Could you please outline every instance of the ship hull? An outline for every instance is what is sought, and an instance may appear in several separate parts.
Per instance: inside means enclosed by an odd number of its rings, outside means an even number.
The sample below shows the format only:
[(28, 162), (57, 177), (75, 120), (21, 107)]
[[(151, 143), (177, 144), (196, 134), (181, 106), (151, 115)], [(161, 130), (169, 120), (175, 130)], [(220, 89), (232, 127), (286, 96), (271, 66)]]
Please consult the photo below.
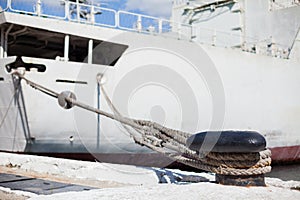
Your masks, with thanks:
[(277, 147), (271, 148), (272, 154), (272, 162), (275, 163), (291, 163), (295, 162), (299, 163), (300, 159), (300, 146), (298, 145), (299, 146), (295, 146)]
[[(56, 152), (28, 151), (20, 152), (0, 151), (3, 152), (36, 155), (70, 159), (88, 161), (95, 161), (105, 163), (126, 164), (130, 165), (158, 167), (168, 167), (185, 168), (187, 167), (168, 158), (160, 154), (154, 152), (152, 153), (103, 153), (92, 153), (85, 150), (80, 152)], [(300, 145), (297, 146), (275, 147), (270, 149), (272, 153), (272, 164), (283, 164), (300, 163)]]
[[(300, 86), (298, 78), (300, 73), (297, 62), (248, 53), (235, 50), (204, 46), (189, 42), (169, 40), (158, 38), (154, 41), (149, 40), (148, 36), (139, 35), (139, 41), (136, 34), (124, 33), (120, 38), (114, 38), (114, 42), (127, 42), (129, 48), (118, 62), (115, 67), (33, 58), (24, 58), (24, 62), (44, 64), (47, 68), (46, 72), (40, 73), (33, 71), (24, 73), (27, 78), (57, 92), (66, 91), (73, 91), (76, 95), (77, 99), (89, 105), (113, 113), (100, 90), (97, 81), (97, 74), (103, 74), (106, 81), (104, 86), (116, 107), (124, 115), (132, 118), (153, 120), (167, 127), (192, 133), (196, 133), (207, 130), (253, 130), (258, 131), (266, 137), (268, 146), (273, 152), (273, 161), (278, 162), (299, 161), (300, 127), (298, 123), (300, 116), (300, 108), (298, 104), (300, 97), (296, 92)], [(56, 99), (34, 90), (23, 81), (19, 85), (5, 69), (6, 64), (14, 61), (15, 57), (1, 59), (1, 104), (1, 118), (4, 119), (0, 131), (1, 140), (0, 145), (2, 151), (31, 153), (43, 155), (52, 155), (82, 159), (92, 156), (97, 160), (105, 162), (142, 165), (147, 166), (162, 166), (170, 164), (170, 160), (162, 158), (148, 149), (135, 144), (122, 124), (75, 107), (69, 111), (59, 107)], [(16, 86), (20, 88), (16, 96)]]

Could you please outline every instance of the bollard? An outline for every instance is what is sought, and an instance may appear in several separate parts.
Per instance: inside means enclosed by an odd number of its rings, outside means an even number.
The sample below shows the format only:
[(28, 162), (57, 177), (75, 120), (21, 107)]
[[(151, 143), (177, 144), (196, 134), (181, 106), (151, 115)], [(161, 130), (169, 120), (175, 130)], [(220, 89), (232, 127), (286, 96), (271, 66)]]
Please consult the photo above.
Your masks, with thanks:
[(265, 176), (264, 174), (256, 175), (242, 176), (226, 175), (216, 174), (216, 182), (223, 185), (243, 186), (247, 187), (250, 186), (266, 186), (265, 181)]
[[(266, 141), (264, 137), (257, 132), (251, 131), (209, 131), (196, 134), (187, 139), (187, 145), (190, 149), (196, 151), (201, 156), (206, 156), (208, 164), (215, 166), (218, 170), (212, 171), (216, 173), (216, 182), (223, 185), (246, 186), (265, 186), (264, 171), (258, 172), (253, 170), (263, 167), (268, 167), (271, 163), (270, 157), (263, 161), (260, 154), (260, 153), (266, 149)], [(248, 170), (247, 173), (240, 171), (242, 170)], [(263, 162), (267, 166), (261, 166)], [(253, 174), (249, 174), (248, 171), (253, 172)], [(227, 169), (231, 170), (229, 173)]]

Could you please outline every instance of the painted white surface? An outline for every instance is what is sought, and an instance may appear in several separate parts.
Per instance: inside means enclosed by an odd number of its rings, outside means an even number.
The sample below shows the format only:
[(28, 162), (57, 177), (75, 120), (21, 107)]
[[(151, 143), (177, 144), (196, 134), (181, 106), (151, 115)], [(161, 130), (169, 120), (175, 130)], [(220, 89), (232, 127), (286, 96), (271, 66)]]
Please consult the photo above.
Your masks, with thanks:
[(228, 200), (237, 199), (235, 200), (244, 199), (258, 200), (263, 199), (296, 199), (300, 198), (300, 195), (298, 191), (293, 191), (286, 189), (276, 187), (256, 188), (248, 188), (227, 186), (223, 186), (210, 183), (197, 183), (199, 184), (175, 185), (160, 185), (149, 187), (136, 187), (122, 188), (99, 190), (78, 193), (72, 192), (47, 196), (41, 196), (30, 198), (33, 200), (63, 199), (106, 199), (150, 199), (148, 200), (166, 199), (170, 200), (175, 199), (187, 199), (196, 200), (216, 199), (214, 200), (224, 199)]
[[(226, 48), (219, 48), (207, 46), (185, 41), (180, 41), (167, 38), (128, 32), (81, 24), (77, 24), (45, 18), (36, 18), (32, 21), (32, 16), (22, 16), (22, 20), (17, 14), (6, 13), (1, 15), (1, 22), (5, 21), (68, 34), (125, 44), (130, 46), (115, 67), (93, 66), (78, 63), (30, 58), (24, 60), (28, 62), (44, 63), (47, 67), (46, 73), (40, 74), (33, 72), (27, 72), (26, 77), (58, 92), (68, 90), (75, 91), (78, 99), (92, 106), (96, 106), (96, 77), (98, 73), (104, 73), (107, 80), (105, 87), (119, 110), (126, 116), (157, 121), (168, 127), (194, 133), (205, 130), (220, 129), (258, 130), (267, 137), (269, 147), (300, 145), (299, 132), (300, 126), (298, 122), (300, 118), (299, 97), (300, 79), (299, 61), (275, 58), (243, 52)], [(55, 143), (59, 142), (70, 145), (69, 137), (74, 136), (74, 143), (82, 142), (93, 149), (96, 143), (95, 138), (97, 134), (97, 120), (96, 115), (76, 108), (66, 111), (59, 107), (56, 100), (38, 92), (23, 83), (26, 106), (31, 135), (37, 139)], [(136, 149), (128, 135), (120, 124), (101, 117), (101, 152), (122, 152)], [(212, 121), (215, 116), (214, 111), (219, 109), (213, 105), (213, 93), (208, 82), (214, 81), (214, 77), (221, 80), (225, 99), (216, 99), (224, 105), (225, 112), (221, 111), (220, 115), (225, 114), (225, 118), (219, 126), (213, 126)], [(12, 147), (12, 141), (4, 150), (19, 151), (24, 151), (24, 141), (22, 137), (22, 129), (18, 130), (16, 135), (11, 132), (13, 124), (0, 128), (1, 148), (8, 144), (6, 139), (8, 132), (10, 140), (21, 138), (20, 145)], [(135, 76), (124, 84), (119, 91), (125, 90), (131, 83), (135, 83), (129, 96), (115, 96), (119, 85), (132, 71)], [(0, 108), (2, 117), (11, 92), (6, 90), (10, 87), (1, 88), (1, 99), (5, 104), (4, 109)], [(75, 85), (56, 83), (56, 79), (87, 81), (89, 85)], [(135, 71), (143, 67), (157, 70), (156, 74), (143, 73)], [(157, 108), (157, 104), (166, 110), (161, 115), (153, 114), (153, 108)], [(101, 97), (101, 108), (110, 111), (102, 95)], [(152, 81), (146, 78), (156, 78), (156, 75), (164, 75), (163, 79)], [(0, 73), (5, 75), (7, 83), (12, 82), (2, 68)], [(185, 81), (186, 86), (176, 83), (178, 77)], [(167, 69), (166, 75), (156, 68), (161, 66)], [(193, 94), (181, 99), (179, 94)], [(187, 109), (191, 110), (187, 116), (182, 115)], [(2, 66), (9, 61), (2, 60)], [(179, 93), (182, 91), (190, 91), (190, 93)], [(122, 143), (122, 148), (115, 144)], [(177, 74), (172, 78), (171, 73)], [(164, 85), (166, 78), (168, 85)]]
[(22, 170), (28, 171), (39, 174), (46, 174), (63, 178), (73, 178), (85, 180), (89, 180), (108, 181), (117, 183), (121, 184), (132, 185), (154, 185), (158, 183), (158, 179), (155, 172), (152, 168), (145, 168), (133, 166), (123, 165), (119, 165), (104, 163), (79, 161), (46, 157), (35, 156), (25, 155), (17, 155), (4, 153), (0, 153), (1, 160), (0, 162), (0, 166), (7, 166), (9, 165), (14, 166)]
[[(0, 166), (5, 166), (10, 165), (16, 167), (11, 170), (25, 170), (34, 174), (46, 174), (56, 176), (63, 178), (65, 177), (85, 180), (108, 181), (126, 184), (121, 187), (100, 189), (83, 192), (73, 192), (61, 193), (47, 196), (30, 194), (18, 191), (13, 191), (6, 188), (0, 188), (0, 190), (28, 196), (35, 200), (62, 199), (66, 200), (87, 199), (179, 199), (249, 199), (253, 200), (268, 199), (299, 199), (300, 195), (299, 191), (289, 189), (292, 187), (300, 187), (300, 182), (292, 181), (285, 182), (278, 179), (266, 178), (267, 187), (245, 187), (225, 186), (207, 182), (199, 183), (178, 183), (158, 184), (158, 179), (155, 170), (160, 170), (164, 171), (164, 169), (146, 168), (142, 168), (133, 166), (117, 165), (102, 163), (86, 162), (52, 158), (10, 154), (4, 153), (0, 153)], [(173, 175), (179, 174), (188, 176), (190, 175), (204, 177), (213, 182), (213, 175), (208, 173), (197, 173), (166, 169), (169, 173), (168, 175), (171, 179)]]

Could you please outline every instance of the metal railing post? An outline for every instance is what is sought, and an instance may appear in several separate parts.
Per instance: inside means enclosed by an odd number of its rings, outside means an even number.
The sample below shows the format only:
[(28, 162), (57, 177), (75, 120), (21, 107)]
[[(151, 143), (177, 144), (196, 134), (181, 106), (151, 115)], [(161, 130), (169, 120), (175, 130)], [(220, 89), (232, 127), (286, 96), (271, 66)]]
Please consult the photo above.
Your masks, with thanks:
[(178, 39), (181, 39), (182, 31), (182, 24), (180, 23), (178, 23), (178, 31), (177, 29), (178, 33)]
[(215, 29), (214, 31), (213, 29), (212, 42), (212, 46), (216, 46), (216, 41), (217, 39), (216, 36), (217, 38), (216, 34), (217, 34)]
[(15, 24), (11, 24), (7, 30), (5, 34), (4, 41), (4, 57), (5, 59), (8, 55), (8, 36), (10, 32), (14, 25)]
[(11, 7), (11, 0), (7, 0), (7, 4), (6, 9), (12, 8)]
[(163, 24), (162, 19), (159, 19), (158, 22), (158, 26), (159, 34), (160, 34), (164, 31), (162, 30), (163, 28)]
[(65, 15), (66, 19), (70, 20), (70, 8), (69, 1), (65, 1)]
[(193, 25), (191, 25), (192, 31), (192, 35), (191, 36), (192, 38), (190, 39), (194, 39), (197, 38), (197, 33), (198, 35), (197, 28)]
[(90, 39), (88, 45), (88, 64), (92, 64), (93, 56), (93, 41), (94, 40)]
[(142, 19), (141, 15), (138, 15), (137, 26), (137, 28), (138, 32), (142, 32)]
[(1, 28), (1, 39), (0, 54), (0, 58), (3, 58), (4, 56), (4, 28)]
[(65, 35), (65, 39), (64, 50), (64, 62), (68, 62), (69, 58), (69, 44), (70, 36), (69, 35)]
[(95, 22), (95, 10), (94, 5), (91, 6), (90, 15), (90, 20), (91, 24), (94, 24)]
[(37, 0), (36, 7), (36, 12), (37, 16), (41, 16), (41, 11), (42, 13), (41, 8), (41, 4), (42, 4), (41, 0)]
[(115, 14), (115, 24), (117, 28), (120, 28), (120, 13), (118, 10)]
[(76, 7), (77, 17), (77, 21), (80, 22), (80, 9), (79, 0), (76, 0)]
[(190, 40), (194, 39), (193, 38), (193, 25), (188, 26), (190, 27)]

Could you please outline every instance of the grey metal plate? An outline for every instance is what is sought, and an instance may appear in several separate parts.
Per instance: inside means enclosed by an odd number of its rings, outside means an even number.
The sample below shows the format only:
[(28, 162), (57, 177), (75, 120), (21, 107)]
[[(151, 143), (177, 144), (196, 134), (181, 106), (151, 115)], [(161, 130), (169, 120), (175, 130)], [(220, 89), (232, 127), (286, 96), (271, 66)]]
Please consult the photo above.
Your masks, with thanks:
[(30, 178), (22, 176), (12, 174), (8, 174), (0, 173), (0, 183), (10, 182), (17, 181), (32, 179), (33, 178)]
[(40, 195), (41, 194), (46, 195), (64, 192), (75, 191), (84, 191), (93, 189), (97, 189), (91, 187), (78, 185), (62, 183), (40, 179), (31, 178), (27, 177), (14, 175), (10, 174), (6, 174), (0, 173), (0, 186), (12, 189), (13, 190), (20, 190), (35, 193)]

